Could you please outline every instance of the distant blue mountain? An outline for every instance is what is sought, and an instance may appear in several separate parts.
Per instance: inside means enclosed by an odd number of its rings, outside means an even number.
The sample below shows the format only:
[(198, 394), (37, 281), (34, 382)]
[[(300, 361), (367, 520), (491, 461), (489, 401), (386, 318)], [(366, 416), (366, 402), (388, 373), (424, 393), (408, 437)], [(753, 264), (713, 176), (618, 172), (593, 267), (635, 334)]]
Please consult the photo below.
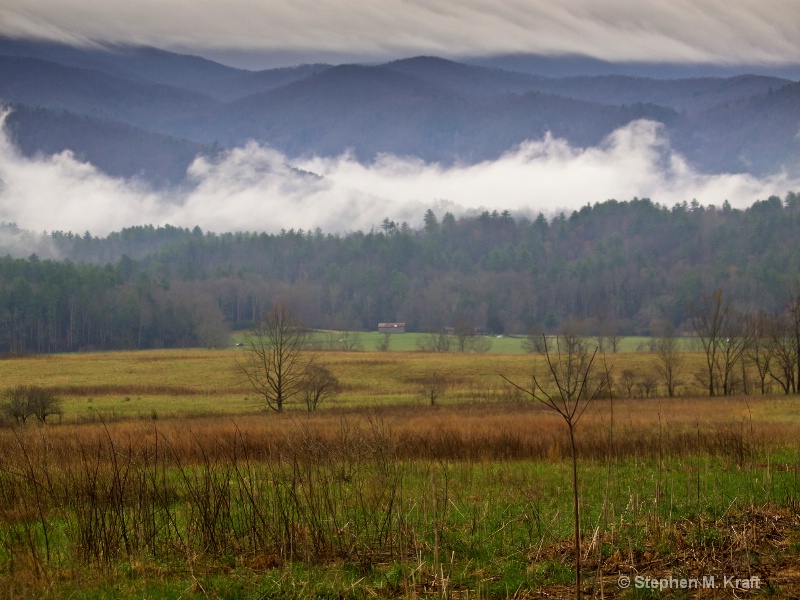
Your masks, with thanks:
[(11, 120), (14, 142), (25, 154), (48, 154), (66, 149), (116, 176), (146, 178), (155, 185), (178, 182), (193, 153), (207, 153), (211, 147), (233, 147), (254, 139), (291, 155), (335, 155), (348, 151), (366, 162), (385, 152), (448, 164), (492, 160), (525, 140), (540, 138), (548, 132), (582, 148), (600, 143), (609, 133), (637, 118), (659, 121), (674, 148), (685, 154), (699, 170), (760, 173), (800, 169), (800, 83), (773, 73), (736, 72), (727, 67), (613, 64), (581, 57), (548, 58), (521, 56), (499, 57), (458, 62), (434, 57), (417, 57), (376, 65), (302, 65), (292, 68), (251, 71), (231, 68), (205, 59), (148, 47), (102, 46), (83, 48), (24, 40), (0, 39), (0, 101), (18, 106), (18, 116)]
[(530, 54), (506, 54), (486, 57), (464, 57), (461, 62), (469, 64), (548, 77), (573, 77), (619, 75), (659, 79), (711, 78), (728, 78), (743, 74), (760, 75), (800, 81), (800, 64), (776, 65), (729, 64), (721, 65), (705, 63), (633, 62), (612, 62), (581, 55), (566, 55), (546, 56)]

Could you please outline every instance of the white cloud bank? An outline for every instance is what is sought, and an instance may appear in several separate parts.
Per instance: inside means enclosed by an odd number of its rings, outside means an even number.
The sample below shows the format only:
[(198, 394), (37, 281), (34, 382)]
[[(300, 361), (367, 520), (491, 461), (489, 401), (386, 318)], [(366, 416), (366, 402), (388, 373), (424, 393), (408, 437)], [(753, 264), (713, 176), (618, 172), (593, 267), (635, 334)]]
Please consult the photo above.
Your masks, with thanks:
[(606, 60), (700, 62), (752, 64), (800, 62), (800, 4), (795, 0), (569, 0), (555, 2), (551, 0), (345, 0), (156, 0), (125, 2), (99, 0), (0, 0), (0, 34), (48, 38), (69, 42), (93, 40), (145, 44), (198, 51), (205, 49), (302, 53), (311, 60), (325, 60), (325, 55), (345, 56), (352, 60), (382, 60), (424, 53), (455, 57), (504, 53), (583, 54)]
[[(534, 215), (540, 211), (548, 215), (613, 198), (648, 197), (667, 206), (686, 200), (718, 205), (727, 199), (736, 207), (750, 206), (755, 200), (800, 189), (800, 177), (783, 174), (764, 179), (738, 174), (703, 175), (694, 171), (681, 156), (671, 151), (656, 122), (638, 121), (616, 131), (600, 146), (581, 150), (553, 137), (527, 142), (497, 160), (474, 165), (449, 167), (390, 156), (381, 157), (367, 166), (348, 156), (292, 161), (278, 152), (253, 143), (230, 151), (216, 164), (199, 157), (189, 169), (190, 187), (183, 191), (154, 191), (132, 182), (112, 178), (64, 153), (50, 158), (27, 159), (18, 154), (4, 135), (0, 137), (0, 219), (34, 231), (60, 230), (103, 235), (124, 227), (145, 224), (191, 227), (198, 225), (206, 231), (268, 231), (321, 228), (325, 233), (372, 229), (386, 217), (418, 226), (427, 207), (441, 207), (443, 200), (454, 213), (469, 210), (509, 210)], [(299, 168), (320, 176), (300, 173)]]

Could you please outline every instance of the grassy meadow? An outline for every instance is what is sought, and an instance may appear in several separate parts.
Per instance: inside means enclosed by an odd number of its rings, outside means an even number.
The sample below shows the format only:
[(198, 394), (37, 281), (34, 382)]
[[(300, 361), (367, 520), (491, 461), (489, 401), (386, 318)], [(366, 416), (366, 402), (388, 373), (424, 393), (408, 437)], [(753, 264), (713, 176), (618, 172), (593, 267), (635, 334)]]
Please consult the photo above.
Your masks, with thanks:
[[(53, 388), (63, 400), (64, 420), (112, 420), (135, 417), (198, 416), (216, 414), (236, 414), (261, 411), (263, 407), (237, 368), (237, 361), (244, 349), (235, 347), (221, 350), (195, 349), (48, 355), (0, 360), (0, 389), (22, 384)], [(340, 381), (342, 392), (333, 402), (321, 408), (346, 408), (425, 403), (420, 391), (426, 377), (437, 374), (447, 379), (447, 389), (441, 403), (519, 400), (519, 395), (500, 378), (501, 374), (523, 385), (528, 385), (533, 368), (543, 373), (544, 362), (541, 356), (522, 353), (519, 338), (504, 338), (515, 344), (515, 350), (506, 354), (442, 353), (419, 352), (410, 350), (349, 352), (327, 351), (318, 352), (318, 362), (327, 366)], [(613, 376), (626, 370), (652, 373), (656, 358), (652, 353), (620, 352), (605, 356)], [(701, 392), (689, 375), (703, 367), (703, 355), (690, 352), (687, 356), (687, 392)], [(302, 406), (289, 404), (286, 410), (305, 410)], [(401, 338), (416, 339), (414, 334), (394, 336)], [(598, 367), (603, 358), (598, 356)]]
[[(515, 391), (499, 375), (527, 385), (533, 368), (543, 373), (543, 358), (521, 353), (320, 352), (318, 359), (340, 379), (341, 395), (312, 414), (294, 404), (282, 415), (265, 412), (236, 369), (240, 348), (221, 350), (144, 351), (14, 358), (0, 361), (0, 387), (31, 383), (55, 389), (64, 402), (61, 421), (0, 427), (0, 597), (105, 598), (507, 598), (570, 597), (573, 582), (570, 444), (563, 421)], [(796, 395), (702, 397), (692, 380), (705, 357), (688, 352), (680, 397), (629, 397), (621, 391), (591, 403), (577, 427), (585, 595), (599, 598), (796, 596), (800, 591), (800, 529), (798, 525), (800, 410)], [(716, 576), (720, 588), (702, 590), (619, 588), (619, 576), (665, 578)], [(613, 378), (624, 371), (646, 373), (655, 369), (652, 353), (630, 351), (605, 356)], [(447, 376), (447, 391), (434, 407), (419, 392), (431, 372)], [(759, 589), (723, 588), (723, 576), (758, 577)]]

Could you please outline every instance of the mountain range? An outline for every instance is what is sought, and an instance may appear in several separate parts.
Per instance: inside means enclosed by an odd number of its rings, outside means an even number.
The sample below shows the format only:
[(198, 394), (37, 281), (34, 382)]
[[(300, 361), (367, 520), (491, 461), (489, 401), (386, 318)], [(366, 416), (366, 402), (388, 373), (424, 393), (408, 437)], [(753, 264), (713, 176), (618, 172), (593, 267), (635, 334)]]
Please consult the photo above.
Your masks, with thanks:
[(182, 184), (191, 161), (198, 155), (208, 156), (253, 140), (283, 152), (287, 156), (338, 156), (347, 151), (364, 163), (386, 153), (446, 164), (470, 164), (495, 159), (525, 141), (551, 134), (577, 147), (597, 146), (613, 131), (637, 119), (658, 121), (670, 144), (701, 172), (751, 173), (759, 176), (800, 169), (800, 83), (782, 76), (742, 73), (736, 76), (663, 78), (620, 74), (547, 76), (431, 57), (417, 57), (376, 65), (308, 65), (259, 71), (237, 69), (197, 57), (141, 46), (99, 46), (83, 48), (26, 40), (0, 39), (0, 102), (13, 108), (4, 125), (13, 144), (26, 156), (49, 155), (66, 150), (113, 176), (139, 179), (155, 186)]

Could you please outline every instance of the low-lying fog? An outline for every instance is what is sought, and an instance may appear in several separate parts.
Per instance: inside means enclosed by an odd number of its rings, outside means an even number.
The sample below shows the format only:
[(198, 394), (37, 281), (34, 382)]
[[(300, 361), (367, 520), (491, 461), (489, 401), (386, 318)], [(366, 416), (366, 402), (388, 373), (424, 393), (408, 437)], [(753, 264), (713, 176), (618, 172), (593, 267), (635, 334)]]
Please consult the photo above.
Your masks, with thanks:
[(613, 198), (623, 200), (645, 196), (668, 207), (685, 200), (718, 205), (727, 200), (735, 207), (747, 207), (756, 200), (800, 189), (800, 175), (783, 173), (762, 180), (745, 174), (704, 174), (696, 172), (678, 153), (672, 151), (657, 122), (635, 121), (611, 134), (600, 147), (576, 148), (551, 137), (526, 142), (493, 162), (446, 167), (405, 157), (380, 156), (370, 165), (361, 164), (350, 157), (295, 159), (255, 143), (228, 151), (216, 164), (198, 157), (188, 171), (189, 184), (180, 190), (153, 190), (140, 182), (115, 179), (65, 153), (52, 157), (24, 158), (13, 147), (3, 131), (0, 137), (0, 221), (16, 223), (20, 228), (43, 232), (57, 230), (104, 235), (124, 227), (144, 224), (200, 227), (206, 231), (277, 231), (294, 228), (341, 232), (377, 228), (386, 217), (418, 227), (427, 208), (433, 208), (440, 217), (446, 209), (455, 213), (498, 209), (535, 216), (540, 211), (548, 215)]

